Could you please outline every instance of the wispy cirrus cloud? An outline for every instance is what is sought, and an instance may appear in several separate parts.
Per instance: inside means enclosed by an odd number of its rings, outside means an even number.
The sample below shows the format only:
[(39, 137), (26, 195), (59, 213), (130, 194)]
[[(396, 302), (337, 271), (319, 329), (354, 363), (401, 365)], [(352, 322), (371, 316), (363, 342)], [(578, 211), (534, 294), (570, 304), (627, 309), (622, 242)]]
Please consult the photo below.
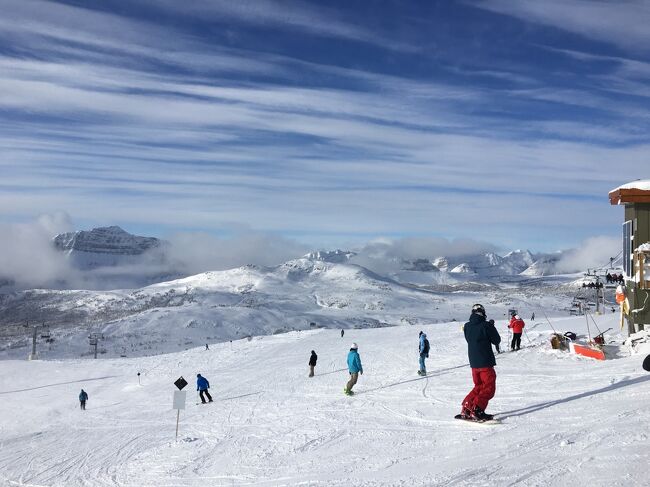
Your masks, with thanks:
[(575, 33), (597, 41), (604, 41), (637, 51), (648, 51), (650, 44), (650, 31), (647, 26), (650, 25), (650, 4), (645, 0), (622, 0), (613, 2), (605, 0), (546, 0), (542, 2), (534, 0), (511, 1), (507, 0), (480, 0), (472, 5), (491, 11), (513, 16), (525, 21), (541, 24)]
[[(515, 61), (460, 65), (437, 64), (418, 50), (396, 58), (384, 35), (375, 35), (371, 23), (356, 25), (345, 12), (299, 3), (219, 3), (179, 7), (176, 2), (138, 2), (136, 12), (108, 13), (100, 3), (83, 8), (51, 2), (0, 0), (8, 14), (0, 19), (0, 42), (5, 39), (0, 60), (0, 143), (1, 152), (0, 215), (21, 219), (54, 207), (64, 209), (81, 222), (135, 224), (164, 233), (180, 228), (217, 232), (229, 225), (242, 223), (265, 231), (316, 241), (425, 233), (442, 236), (472, 236), (481, 221), (485, 239), (519, 247), (531, 240), (546, 247), (566, 245), (589, 234), (588, 220), (623, 173), (637, 175), (646, 162), (649, 107), (597, 88), (598, 78), (583, 78), (576, 84), (562, 77), (543, 78), (536, 66), (522, 66)], [(416, 55), (421, 64), (434, 64), (429, 75), (365, 62), (363, 55), (337, 64), (332, 53), (311, 59), (301, 50), (286, 47), (286, 40), (308, 39), (322, 50), (331, 49), (333, 38), (385, 51), (388, 61), (402, 63)], [(559, 234), (546, 242), (531, 236), (537, 226)], [(243, 41), (233, 42), (218, 28), (225, 22)], [(620, 171), (614, 175), (602, 169), (615, 160)], [(277, 33), (282, 42), (267, 34), (259, 42), (261, 28)], [(611, 71), (622, 79), (634, 80), (630, 73)], [(155, 22), (141, 12), (155, 12)], [(343, 48), (334, 55), (352, 56)], [(177, 13), (178, 22), (165, 21)], [(567, 207), (567, 200), (582, 203)]]

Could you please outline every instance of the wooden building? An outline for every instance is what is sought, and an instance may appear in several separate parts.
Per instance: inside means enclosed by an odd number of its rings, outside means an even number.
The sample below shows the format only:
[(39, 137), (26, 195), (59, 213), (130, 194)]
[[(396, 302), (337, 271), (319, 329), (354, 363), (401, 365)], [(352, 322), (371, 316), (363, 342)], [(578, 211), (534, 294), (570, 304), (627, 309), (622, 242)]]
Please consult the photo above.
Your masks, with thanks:
[(650, 180), (638, 180), (619, 187), (609, 192), (609, 197), (611, 205), (624, 205), (623, 242), (623, 266), (625, 273), (626, 294), (629, 304), (629, 311), (627, 315), (628, 329), (629, 334), (645, 329), (650, 331)]

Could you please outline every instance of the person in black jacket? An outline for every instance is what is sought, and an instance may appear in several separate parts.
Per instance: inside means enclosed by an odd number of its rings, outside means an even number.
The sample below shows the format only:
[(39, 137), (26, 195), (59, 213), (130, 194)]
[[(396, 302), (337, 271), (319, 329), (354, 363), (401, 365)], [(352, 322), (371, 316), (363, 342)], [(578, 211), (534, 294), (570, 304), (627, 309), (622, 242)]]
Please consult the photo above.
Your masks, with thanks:
[(483, 420), (492, 419), (492, 415), (485, 413), (489, 400), (493, 398), (496, 390), (496, 374), (494, 368), (496, 361), (491, 345), (499, 346), (501, 339), (493, 323), (486, 322), (486, 312), (482, 304), (477, 304), (472, 307), (470, 319), (464, 326), (463, 330), (468, 346), (468, 353), (474, 386), (472, 390), (465, 398), (462, 403), (461, 416), (466, 419)]
[(316, 365), (317, 361), (317, 355), (313, 349), (309, 360), (309, 364), (310, 370), (309, 377), (313, 377), (314, 375), (314, 369)]

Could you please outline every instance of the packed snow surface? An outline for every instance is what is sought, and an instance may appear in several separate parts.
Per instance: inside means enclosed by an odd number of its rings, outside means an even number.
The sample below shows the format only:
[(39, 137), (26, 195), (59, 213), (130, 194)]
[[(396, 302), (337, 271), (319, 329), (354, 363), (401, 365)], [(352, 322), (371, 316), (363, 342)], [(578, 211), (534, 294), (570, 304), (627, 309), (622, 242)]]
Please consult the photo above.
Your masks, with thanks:
[[(219, 485), (416, 486), (569, 486), (648, 486), (650, 419), (650, 375), (641, 369), (642, 357), (613, 344), (607, 350), (611, 359), (601, 362), (549, 348), (550, 325), (540, 317), (535, 323), (528, 322), (522, 350), (497, 355), (497, 392), (488, 409), (502, 421), (497, 425), (476, 425), (452, 419), (472, 384), (465, 345), (459, 322), (367, 329), (349, 329), (341, 339), (339, 330), (312, 330), (226, 342), (170, 354), (133, 358), (0, 361), (0, 486), (215, 486)], [(346, 353), (352, 340), (358, 343), (364, 370), (352, 398), (344, 395)], [(187, 408), (180, 413), (179, 438), (175, 440), (176, 413), (172, 408), (173, 382), (181, 375), (189, 380)], [(431, 346), (427, 377), (417, 376), (417, 347), (420, 328), (427, 333)], [(215, 404), (196, 405), (195, 373), (202, 373), (210, 382)], [(584, 317), (551, 320), (558, 331), (586, 332)], [(599, 329), (617, 328), (616, 314), (594, 317)], [(315, 377), (307, 378), (310, 350), (319, 354)], [(82, 387), (90, 394), (86, 411), (80, 411), (77, 396)], [(506, 350), (507, 333), (504, 320), (496, 321)], [(607, 340), (621, 340), (617, 333), (607, 332)]]

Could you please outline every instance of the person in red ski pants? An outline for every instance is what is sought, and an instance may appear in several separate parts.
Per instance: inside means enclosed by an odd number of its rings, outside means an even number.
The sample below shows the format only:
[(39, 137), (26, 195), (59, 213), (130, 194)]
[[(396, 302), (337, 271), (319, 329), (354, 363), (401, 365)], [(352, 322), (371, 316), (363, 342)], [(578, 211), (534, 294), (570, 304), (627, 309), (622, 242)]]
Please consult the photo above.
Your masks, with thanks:
[(461, 418), (477, 420), (488, 420), (494, 417), (485, 412), (489, 402), (495, 396), (496, 386), (496, 374), (494, 367), (496, 363), (492, 345), (498, 346), (501, 340), (500, 336), (493, 323), (486, 321), (486, 313), (483, 305), (475, 304), (472, 309), (470, 320), (464, 325), (463, 330), (468, 346), (468, 353), (474, 387), (462, 402)]

